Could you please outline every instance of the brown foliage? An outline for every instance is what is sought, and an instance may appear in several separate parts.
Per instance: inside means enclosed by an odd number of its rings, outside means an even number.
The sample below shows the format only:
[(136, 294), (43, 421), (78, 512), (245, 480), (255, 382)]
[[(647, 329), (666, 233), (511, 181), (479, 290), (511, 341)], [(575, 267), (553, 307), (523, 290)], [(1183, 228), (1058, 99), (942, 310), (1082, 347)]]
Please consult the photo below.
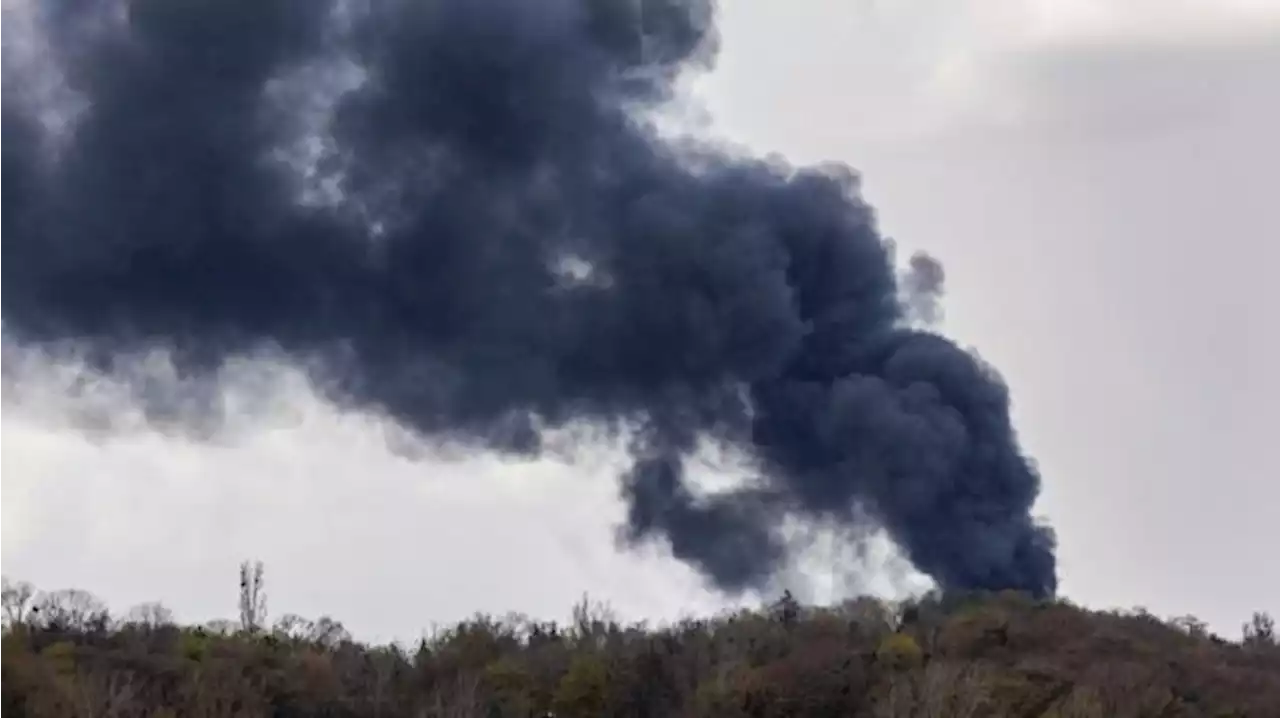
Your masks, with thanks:
[(260, 629), (262, 612), (235, 628), (177, 627), (159, 604), (147, 604), (114, 624), (94, 597), (78, 590), (39, 594), (24, 584), (6, 583), (2, 708), (16, 716), (197, 716), (292, 716), (449, 718), (618, 717), (815, 718), (850, 716), (933, 718), (1148, 716), (1280, 716), (1280, 651), (1267, 615), (1252, 617), (1240, 642), (1225, 642), (1190, 616), (1163, 622), (1143, 612), (1092, 612), (1060, 602), (1036, 602), (1019, 595), (931, 597), (899, 607), (863, 598), (829, 609), (806, 609), (788, 600), (767, 608), (657, 629), (620, 625), (605, 607), (583, 600), (567, 627), (518, 619), (498, 620), (481, 616), (438, 633), (412, 650), (356, 644), (338, 622), (285, 616), (269, 634)]

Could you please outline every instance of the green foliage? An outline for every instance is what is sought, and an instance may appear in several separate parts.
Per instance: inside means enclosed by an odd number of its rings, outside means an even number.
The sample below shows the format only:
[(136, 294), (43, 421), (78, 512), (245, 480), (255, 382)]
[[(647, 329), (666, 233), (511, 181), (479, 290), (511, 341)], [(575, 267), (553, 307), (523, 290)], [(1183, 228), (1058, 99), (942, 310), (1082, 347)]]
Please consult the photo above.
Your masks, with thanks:
[[(355, 643), (338, 621), (285, 615), (267, 631), (261, 628), (265, 602), (257, 599), (242, 601), (255, 614), (251, 620), (187, 628), (170, 625), (169, 613), (153, 603), (131, 612), (127, 621), (106, 622), (97, 601), (82, 591), (41, 594), (13, 589), (3, 640), (3, 708), (16, 716), (281, 716), (460, 718), (594, 718), (601, 715), (629, 718), (819, 718), (853, 716), (984, 718), (1011, 716), (1090, 718), (1097, 716), (1272, 716), (1280, 702), (1280, 650), (1268, 615), (1253, 616), (1240, 642), (1223, 641), (1192, 616), (1162, 621), (1146, 612), (1092, 612), (1060, 601), (1040, 602), (1016, 594), (929, 596), (902, 606), (863, 598), (820, 610), (785, 600), (751, 611), (657, 628), (621, 625), (606, 606), (583, 599), (567, 625), (480, 616), (437, 632), (411, 650)], [(25, 606), (47, 607), (51, 618), (23, 611)]]
[(608, 692), (608, 673), (600, 656), (588, 653), (575, 656), (557, 688), (553, 704), (556, 716), (566, 718), (593, 718), (606, 714), (606, 700)]
[(914, 638), (904, 633), (893, 633), (882, 639), (875, 653), (877, 661), (882, 664), (897, 669), (912, 669), (920, 666), (923, 661), (923, 651)]
[(513, 656), (505, 656), (485, 667), (483, 684), (490, 697), (491, 713), (504, 716), (519, 716), (530, 715), (539, 709), (546, 710), (539, 700), (535, 677), (519, 659)]
[(201, 630), (197, 631), (187, 630), (182, 633), (179, 645), (180, 655), (189, 660), (198, 662), (204, 659), (208, 652), (209, 644), (209, 637)]
[(49, 645), (40, 651), (40, 656), (48, 667), (61, 676), (73, 676), (76, 671), (76, 645), (69, 641), (63, 640)]

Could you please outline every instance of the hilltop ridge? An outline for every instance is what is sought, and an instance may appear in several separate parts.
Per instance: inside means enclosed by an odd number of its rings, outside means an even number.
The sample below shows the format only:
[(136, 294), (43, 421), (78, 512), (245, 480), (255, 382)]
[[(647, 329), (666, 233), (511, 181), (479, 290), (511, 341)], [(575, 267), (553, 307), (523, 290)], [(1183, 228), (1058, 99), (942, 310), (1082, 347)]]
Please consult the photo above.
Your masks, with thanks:
[(243, 574), (240, 621), (180, 627), (160, 604), (142, 605), (118, 620), (84, 590), (39, 594), (28, 584), (6, 582), (3, 651), (3, 708), (9, 716), (340, 716), (489, 717), (700, 716), (758, 718), (845, 716), (1046, 716), (1280, 716), (1280, 650), (1269, 615), (1256, 613), (1235, 642), (1214, 635), (1192, 617), (1162, 620), (1143, 611), (1093, 611), (1056, 599), (1036, 599), (1017, 593), (928, 596), (896, 605), (865, 597), (827, 608), (802, 607), (788, 594), (772, 606), (654, 628), (617, 622), (606, 606), (582, 599), (568, 625), (522, 618), (477, 616), (424, 638), (412, 647), (355, 642), (339, 622), (326, 617), (313, 621), (286, 614), (267, 628), (260, 572)]

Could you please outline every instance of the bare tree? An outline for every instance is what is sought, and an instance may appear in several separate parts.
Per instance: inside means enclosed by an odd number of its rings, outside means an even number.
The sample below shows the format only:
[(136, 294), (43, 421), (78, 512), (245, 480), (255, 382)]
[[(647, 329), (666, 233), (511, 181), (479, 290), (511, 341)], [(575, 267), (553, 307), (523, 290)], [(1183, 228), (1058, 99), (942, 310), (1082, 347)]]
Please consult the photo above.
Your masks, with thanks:
[(894, 672), (890, 677), (887, 691), (877, 697), (872, 713), (880, 718), (971, 718), (976, 716), (993, 715), (994, 703), (988, 684), (993, 678), (985, 670), (977, 666), (948, 662), (933, 662), (922, 670)]
[(90, 671), (80, 673), (75, 696), (78, 707), (77, 713), (88, 718), (112, 718), (136, 713), (130, 710), (135, 699), (134, 676), (130, 673), (123, 673), (119, 671)]
[(28, 582), (18, 581), (12, 581), (5, 576), (2, 580), (3, 586), (0, 590), (0, 606), (2, 606), (4, 626), (11, 627), (25, 622), (36, 594), (34, 586)]
[(1206, 623), (1192, 615), (1188, 615), (1177, 617), (1171, 620), (1170, 624), (1174, 627), (1193, 637), (1200, 638), (1207, 636), (1208, 632), (1208, 627)]
[(1250, 621), (1243, 625), (1243, 644), (1250, 646), (1274, 645), (1277, 640), (1275, 633), (1275, 621), (1267, 612), (1255, 612)]
[(247, 632), (257, 632), (266, 624), (267, 613), (263, 563), (259, 561), (252, 563), (245, 561), (240, 566), (240, 579), (239, 610), (241, 629)]
[(236, 622), (226, 619), (214, 619), (204, 623), (204, 629), (211, 634), (220, 635), (229, 635), (235, 631), (236, 626)]
[(372, 671), (373, 683), (372, 689), (369, 694), (373, 714), (376, 718), (384, 715), (384, 707), (392, 693), (392, 682), (400, 656), (392, 646), (372, 650), (369, 654), (370, 663)]
[(342, 623), (328, 616), (323, 616), (313, 621), (291, 613), (278, 618), (271, 631), (279, 637), (299, 641), (309, 642), (329, 648), (333, 648), (351, 639), (350, 633), (346, 630)]
[(478, 718), (483, 714), (479, 692), (480, 680), (478, 676), (462, 673), (457, 676), (454, 686), (440, 686), (433, 693), (427, 707), (427, 715), (436, 716), (440, 718)]
[(896, 672), (889, 676), (887, 691), (874, 700), (872, 714), (878, 718), (915, 718), (917, 706), (916, 683), (908, 672)]
[(345, 628), (342, 623), (328, 616), (322, 616), (311, 624), (308, 640), (331, 649), (351, 639), (351, 635)]
[(584, 593), (581, 599), (572, 609), (572, 636), (582, 645), (603, 646), (608, 635), (619, 630), (617, 615), (608, 603), (591, 600), (588, 594)]
[(30, 612), (39, 614), (39, 619), (42, 625), (64, 629), (87, 630), (107, 627), (109, 615), (105, 605), (91, 593), (77, 589), (65, 589), (42, 594)]
[(150, 602), (133, 606), (126, 615), (126, 623), (153, 628), (157, 628), (175, 623), (172, 611), (158, 602)]
[(280, 617), (273, 626), (272, 632), (283, 638), (298, 640), (305, 640), (310, 634), (313, 626), (313, 622), (297, 614), (289, 613)]
[(924, 718), (966, 718), (988, 714), (990, 699), (986, 685), (989, 678), (978, 666), (944, 662), (933, 662), (926, 667), (922, 675), (918, 675), (918, 703), (915, 714)]
[(865, 638), (874, 641), (893, 631), (896, 625), (897, 619), (891, 608), (882, 602), (866, 595), (843, 602), (836, 611), (848, 622), (850, 628)]
[(802, 613), (802, 608), (789, 589), (784, 591), (782, 597), (772, 605), (772, 612), (780, 623), (789, 628), (795, 625), (800, 618)]
[(1108, 714), (1098, 691), (1095, 687), (1087, 685), (1077, 685), (1053, 706), (1054, 714), (1066, 718), (1092, 718), (1096, 716)]

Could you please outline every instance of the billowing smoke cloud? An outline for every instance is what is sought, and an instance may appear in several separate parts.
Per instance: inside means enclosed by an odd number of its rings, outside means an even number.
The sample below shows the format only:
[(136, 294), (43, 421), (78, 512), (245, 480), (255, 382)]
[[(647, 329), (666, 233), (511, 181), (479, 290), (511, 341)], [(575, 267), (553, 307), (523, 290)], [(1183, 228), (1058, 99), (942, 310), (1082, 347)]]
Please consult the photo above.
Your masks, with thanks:
[[(712, 63), (716, 47), (711, 0), (393, 0), (329, 7), (318, 0), (134, 0), (118, 4), (62, 0), (38, 6), (49, 49), (80, 110), (53, 143), (18, 81), (6, 76), (3, 110), (3, 300), (6, 343), (76, 342), (106, 367), (117, 354), (159, 345), (170, 348), (189, 377), (210, 374), (227, 358), (267, 346), (305, 360), (337, 400), (383, 411), (419, 434), (517, 454), (539, 452), (541, 428), (586, 421), (607, 430), (629, 427), (635, 464), (623, 479), (630, 538), (665, 537), (675, 555), (729, 591), (763, 584), (787, 558), (777, 527), (785, 516), (883, 524), (917, 566), (947, 588), (1016, 588), (1047, 595), (1056, 589), (1053, 537), (1030, 517), (1040, 479), (1014, 438), (1006, 388), (992, 369), (941, 336), (911, 327), (911, 304), (933, 304), (941, 287), (941, 266), (921, 257), (904, 287), (851, 171), (841, 166), (796, 169), (663, 139), (643, 117), (669, 97), (679, 72)], [(685, 480), (684, 462), (701, 439), (738, 446), (753, 455), (761, 477), (746, 488), (702, 497)]]

